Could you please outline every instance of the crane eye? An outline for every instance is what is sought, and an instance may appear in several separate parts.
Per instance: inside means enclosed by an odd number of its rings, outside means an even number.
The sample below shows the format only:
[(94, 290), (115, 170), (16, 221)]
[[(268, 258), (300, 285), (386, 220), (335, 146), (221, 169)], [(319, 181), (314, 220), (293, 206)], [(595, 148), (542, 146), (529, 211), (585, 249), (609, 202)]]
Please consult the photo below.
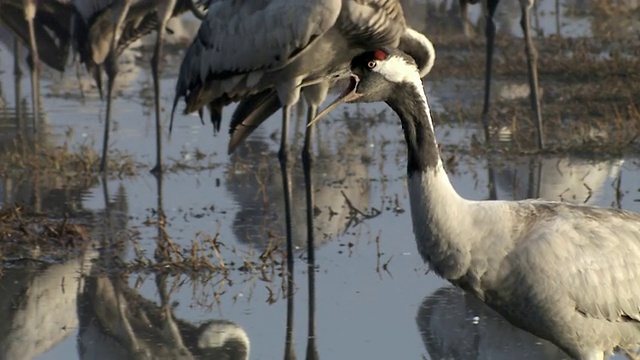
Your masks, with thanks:
[(369, 61), (367, 65), (369, 69), (372, 69), (376, 67), (377, 63), (377, 62), (372, 60), (370, 61)]

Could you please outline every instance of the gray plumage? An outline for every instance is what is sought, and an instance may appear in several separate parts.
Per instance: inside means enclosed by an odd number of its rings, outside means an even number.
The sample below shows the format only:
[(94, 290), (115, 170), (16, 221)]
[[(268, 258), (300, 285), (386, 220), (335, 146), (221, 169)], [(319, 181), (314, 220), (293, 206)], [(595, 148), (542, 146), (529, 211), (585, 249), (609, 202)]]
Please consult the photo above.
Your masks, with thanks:
[(400, 116), (408, 148), (408, 183), (414, 231), (419, 252), (437, 274), (483, 301), (515, 325), (552, 342), (576, 359), (589, 360), (603, 359), (606, 354), (616, 349), (635, 351), (640, 345), (640, 288), (636, 285), (640, 277), (640, 215), (623, 210), (540, 200), (506, 201), (473, 201), (462, 198), (453, 187), (444, 169), (438, 153), (429, 106), (415, 65), (410, 58), (396, 50), (386, 49), (383, 56), (377, 52), (366, 52), (352, 61), (352, 72), (356, 76), (342, 100), (363, 102), (384, 101)]
[[(205, 105), (210, 107), (215, 128), (219, 127), (220, 113), (223, 106), (256, 94), (259, 98), (250, 100), (247, 106), (241, 106), (248, 117), (265, 101), (269, 106), (249, 124), (243, 122), (247, 117), (235, 120), (234, 128), (241, 123), (251, 130), (282, 105), (283, 108), (283, 143), (285, 147), (289, 107), (298, 101), (302, 88), (313, 83), (312, 87), (320, 87), (319, 95), (307, 99), (314, 112), (326, 95), (326, 86), (321, 83), (331, 80), (331, 75), (343, 73), (351, 58), (364, 48), (380, 46), (397, 46), (405, 35), (407, 29), (400, 4), (397, 0), (330, 0), (299, 1), (281, 0), (269, 1), (261, 0), (239, 1), (229, 0), (212, 4), (196, 38), (189, 48), (181, 65), (172, 115), (180, 98), (184, 96), (186, 104), (185, 113), (200, 111)], [(273, 99), (277, 95), (280, 105)]]

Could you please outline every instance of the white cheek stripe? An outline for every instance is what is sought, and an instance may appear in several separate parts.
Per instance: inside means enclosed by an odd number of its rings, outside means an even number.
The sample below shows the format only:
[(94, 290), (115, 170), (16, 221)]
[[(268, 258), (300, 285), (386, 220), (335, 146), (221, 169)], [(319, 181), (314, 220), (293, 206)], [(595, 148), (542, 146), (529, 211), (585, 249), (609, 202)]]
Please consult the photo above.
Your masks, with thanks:
[(393, 56), (383, 61), (378, 61), (378, 65), (372, 70), (380, 74), (389, 81), (395, 83), (399, 83), (403, 82), (410, 83), (416, 90), (420, 96), (427, 115), (429, 120), (429, 125), (433, 131), (433, 127), (429, 105), (426, 97), (423, 84), (415, 64), (407, 63), (402, 57)]
[(392, 56), (385, 60), (378, 61), (378, 66), (372, 69), (373, 71), (377, 72), (383, 76), (389, 81), (394, 83), (407, 82), (413, 81), (414, 78), (419, 78), (418, 72), (416, 66), (413, 64), (407, 63), (403, 58), (396, 56)]

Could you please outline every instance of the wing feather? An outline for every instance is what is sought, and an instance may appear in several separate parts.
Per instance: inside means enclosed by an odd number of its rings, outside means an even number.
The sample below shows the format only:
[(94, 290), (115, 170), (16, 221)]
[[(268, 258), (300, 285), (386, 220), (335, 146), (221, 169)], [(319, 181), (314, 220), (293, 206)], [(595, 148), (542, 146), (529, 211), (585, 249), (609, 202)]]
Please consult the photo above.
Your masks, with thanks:
[(547, 281), (536, 285), (537, 291), (546, 292), (566, 292), (576, 311), (587, 317), (606, 320), (614, 322), (640, 321), (640, 231), (640, 215), (617, 209), (570, 205), (557, 203), (552, 210), (555, 216), (549, 218), (549, 223), (544, 226), (536, 226), (540, 230), (532, 233), (522, 243), (527, 248), (522, 259), (526, 259), (534, 272), (546, 273), (548, 276), (536, 277)]
[(196, 37), (186, 53), (181, 66), (179, 78), (176, 87), (176, 99), (183, 96), (187, 98), (191, 109), (199, 108), (213, 97), (220, 96), (219, 90), (206, 89), (206, 96), (201, 95), (191, 96), (191, 92), (200, 92), (204, 84), (213, 80), (224, 80), (236, 75), (245, 74), (251, 77), (252, 83), (257, 83), (256, 75), (251, 72), (279, 69), (288, 64), (312, 42), (327, 31), (335, 24), (341, 8), (341, 0), (314, 0), (300, 1), (278, 0), (231, 0), (217, 2), (211, 5)]
[(381, 46), (397, 46), (399, 40), (404, 33), (406, 28), (405, 20), (400, 2), (396, 0), (348, 0), (342, 4), (347, 8), (340, 13), (340, 19), (339, 23), (343, 34), (347, 37), (352, 44), (366, 48)]

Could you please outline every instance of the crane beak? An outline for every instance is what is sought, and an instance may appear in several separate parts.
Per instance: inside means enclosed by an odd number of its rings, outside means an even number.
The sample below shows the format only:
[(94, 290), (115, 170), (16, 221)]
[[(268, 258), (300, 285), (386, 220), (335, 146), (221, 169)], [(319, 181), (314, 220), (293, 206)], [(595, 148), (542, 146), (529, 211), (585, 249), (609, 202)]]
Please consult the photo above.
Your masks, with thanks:
[(313, 124), (320, 119), (325, 116), (339, 105), (345, 103), (352, 102), (364, 95), (356, 92), (360, 80), (357, 75), (351, 74), (349, 86), (343, 91), (344, 92), (322, 111), (311, 121), (308, 123), (307, 128)]
[(347, 68), (339, 70), (328, 75), (319, 77), (320, 78), (307, 79), (300, 84), (295, 87), (297, 88), (302, 88), (323, 82), (327, 81), (332, 84), (339, 80), (349, 77), (351, 73), (349, 66)]

